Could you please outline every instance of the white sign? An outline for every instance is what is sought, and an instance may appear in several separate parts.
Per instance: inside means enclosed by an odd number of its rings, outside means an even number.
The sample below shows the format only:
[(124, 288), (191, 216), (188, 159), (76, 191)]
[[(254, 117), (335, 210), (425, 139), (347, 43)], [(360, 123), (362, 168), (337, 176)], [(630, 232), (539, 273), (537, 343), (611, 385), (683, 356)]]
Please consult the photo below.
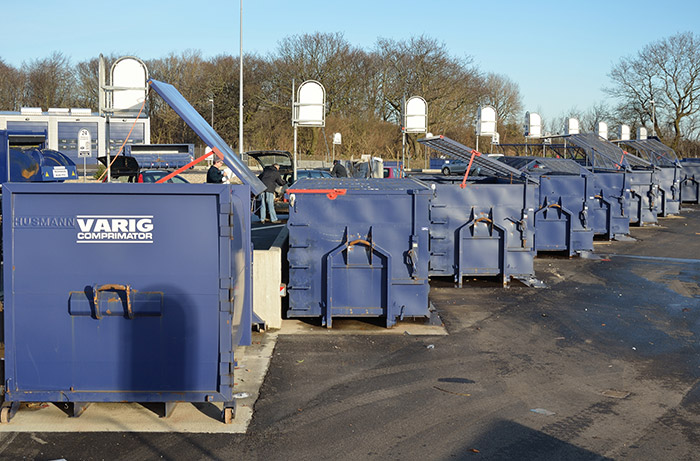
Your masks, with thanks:
[(492, 135), (492, 139), (491, 144), (496, 145), (498, 145), (500, 142), (500, 134), (497, 132), (496, 132)]
[(342, 143), (342, 137), (341, 133), (335, 133), (333, 137), (333, 144), (336, 145), (341, 145)]
[(53, 167), (53, 177), (56, 178), (68, 178), (68, 171), (66, 167), (64, 166), (55, 166), (57, 167)]
[(624, 124), (619, 126), (618, 133), (618, 138), (623, 141), (626, 140), (630, 140), (630, 127)]
[(567, 122), (567, 124), (565, 128), (565, 134), (570, 135), (579, 134), (580, 130), (579, 129), (579, 120), (575, 118), (569, 118)]
[(648, 135), (647, 133), (647, 129), (644, 127), (638, 127), (637, 132), (637, 139), (640, 140), (646, 140)]
[(414, 96), (409, 98), (406, 104), (404, 112), (404, 131), (407, 133), (427, 133), (427, 103), (422, 97)]
[(491, 106), (487, 106), (479, 107), (477, 117), (477, 136), (493, 136), (497, 131), (496, 113), (496, 109)]
[(596, 133), (602, 138), (607, 140), (608, 138), (608, 126), (606, 122), (599, 122), (597, 125), (596, 129)]
[(325, 90), (322, 84), (313, 80), (309, 80), (302, 83), (297, 90), (297, 101), (295, 105), (295, 113), (294, 121), (298, 126), (315, 127), (321, 127), (325, 126)]
[(78, 226), (77, 238), (76, 243), (97, 243), (101, 244), (124, 243), (153, 243), (153, 235), (154, 229), (153, 216), (131, 215), (78, 215), (76, 219)]
[(78, 158), (88, 158), (92, 157), (92, 151), (91, 147), (92, 141), (90, 132), (86, 129), (81, 129), (78, 134)]
[(539, 114), (535, 113), (526, 112), (525, 117), (524, 136), (531, 138), (540, 138), (542, 135), (542, 120)]
[(112, 99), (112, 108), (118, 112), (138, 112), (142, 106), (147, 94), (147, 89), (148, 73), (145, 64), (137, 58), (131, 57), (121, 57), (113, 65), (111, 71), (112, 86), (114, 87)]

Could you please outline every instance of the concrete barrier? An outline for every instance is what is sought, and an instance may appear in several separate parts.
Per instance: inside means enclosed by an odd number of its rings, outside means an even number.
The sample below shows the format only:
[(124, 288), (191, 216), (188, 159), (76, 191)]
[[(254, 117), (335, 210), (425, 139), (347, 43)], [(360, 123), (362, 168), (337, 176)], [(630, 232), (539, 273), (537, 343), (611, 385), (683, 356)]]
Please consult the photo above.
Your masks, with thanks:
[(283, 250), (288, 240), (288, 232), (285, 226), (268, 249), (253, 250), (253, 310), (255, 315), (264, 322), (266, 328), (280, 329), (282, 325), (282, 298), (279, 293), (282, 282), (282, 272), (284, 252)]

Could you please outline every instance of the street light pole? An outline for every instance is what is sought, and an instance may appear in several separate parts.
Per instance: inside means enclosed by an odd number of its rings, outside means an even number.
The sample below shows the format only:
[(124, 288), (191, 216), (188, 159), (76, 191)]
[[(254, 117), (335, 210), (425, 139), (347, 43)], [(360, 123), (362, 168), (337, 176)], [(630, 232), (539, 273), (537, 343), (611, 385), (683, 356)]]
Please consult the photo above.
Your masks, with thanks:
[(242, 29), (243, 25), (243, 0), (240, 0), (240, 22), (239, 31), (240, 35), (239, 40), (239, 155), (242, 160), (243, 158), (243, 83), (243, 50), (242, 43), (243, 33)]
[(653, 99), (650, 101), (652, 108), (652, 135), (655, 136), (656, 136), (655, 126), (656, 122), (655, 109), (655, 102)]
[(213, 95), (209, 100), (209, 101), (211, 104), (211, 124), (212, 130), (214, 127), (214, 102)]

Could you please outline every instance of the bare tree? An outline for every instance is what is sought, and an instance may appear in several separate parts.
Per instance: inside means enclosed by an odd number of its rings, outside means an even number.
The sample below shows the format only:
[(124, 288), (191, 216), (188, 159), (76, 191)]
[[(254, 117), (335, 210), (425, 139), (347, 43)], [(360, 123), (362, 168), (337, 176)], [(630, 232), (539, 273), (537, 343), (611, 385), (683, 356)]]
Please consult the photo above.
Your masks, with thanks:
[[(478, 102), (484, 92), (483, 79), (477, 68), (473, 66), (470, 58), (457, 59), (450, 55), (445, 45), (433, 39), (422, 36), (404, 41), (397, 41), (379, 38), (376, 51), (380, 60), (381, 92), (384, 102), (379, 114), (383, 121), (399, 124), (403, 98), (416, 95), (424, 98), (428, 105), (429, 129), (467, 142), (473, 141), (474, 133), (474, 123)], [(415, 156), (417, 143), (412, 135), (409, 139), (409, 151)]]
[(609, 75), (613, 83), (613, 87), (605, 89), (609, 94), (619, 99), (630, 115), (636, 115), (636, 123), (643, 125), (651, 121), (655, 132), (672, 147), (676, 148), (685, 132), (692, 127), (685, 124), (700, 110), (698, 98), (700, 94), (700, 38), (690, 32), (684, 32), (652, 43), (644, 47), (636, 56), (623, 58), (618, 64), (614, 65)]
[(0, 58), (0, 109), (7, 110), (19, 110), (22, 101), (24, 82), (24, 76), (22, 72), (6, 64)]
[(39, 59), (23, 64), (22, 69), (26, 76), (25, 91), (23, 101), (23, 105), (42, 107), (45, 111), (50, 107), (63, 107), (71, 105), (75, 81), (73, 70), (68, 57), (59, 52), (53, 52), (49, 58)]
[(484, 85), (484, 89), (485, 93), (482, 100), (483, 104), (488, 104), (493, 106), (496, 110), (499, 123), (507, 123), (515, 121), (522, 111), (523, 106), (518, 84), (506, 76), (493, 73), (486, 74)]

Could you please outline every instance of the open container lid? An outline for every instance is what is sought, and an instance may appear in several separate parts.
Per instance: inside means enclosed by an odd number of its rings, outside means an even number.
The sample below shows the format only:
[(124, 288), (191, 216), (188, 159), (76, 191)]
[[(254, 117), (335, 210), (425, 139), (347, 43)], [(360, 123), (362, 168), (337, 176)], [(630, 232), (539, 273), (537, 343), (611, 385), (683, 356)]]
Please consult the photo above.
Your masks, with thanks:
[(527, 156), (503, 156), (498, 160), (522, 171), (526, 171), (532, 174), (546, 174), (569, 175), (591, 175), (592, 173), (573, 160), (565, 158), (555, 158)]
[(654, 165), (661, 167), (675, 167), (679, 165), (679, 160), (674, 150), (664, 144), (656, 138), (651, 137), (643, 140), (634, 140), (616, 141), (616, 144), (626, 146), (633, 149), (642, 157)]
[(654, 166), (645, 160), (627, 152), (611, 142), (604, 139), (593, 133), (582, 133), (578, 134), (565, 136), (567, 142), (583, 150), (587, 158), (587, 163), (595, 169), (618, 171), (622, 169), (629, 170), (643, 168), (650, 169)]
[(472, 167), (480, 169), (481, 174), (486, 174), (509, 178), (517, 178), (529, 181), (535, 183), (539, 183), (538, 179), (529, 173), (522, 171), (488, 156), (484, 154), (478, 155), (472, 155), (475, 150), (444, 136), (437, 136), (433, 137), (420, 139), (417, 141), (450, 157), (468, 162), (472, 161)]
[(266, 186), (259, 180), (255, 173), (250, 170), (210, 125), (179, 92), (173, 85), (150, 79), (149, 84), (205, 143), (213, 149), (218, 149), (224, 156), (223, 161), (236, 175), (243, 183), (249, 185), (254, 194), (258, 195), (266, 190)]

